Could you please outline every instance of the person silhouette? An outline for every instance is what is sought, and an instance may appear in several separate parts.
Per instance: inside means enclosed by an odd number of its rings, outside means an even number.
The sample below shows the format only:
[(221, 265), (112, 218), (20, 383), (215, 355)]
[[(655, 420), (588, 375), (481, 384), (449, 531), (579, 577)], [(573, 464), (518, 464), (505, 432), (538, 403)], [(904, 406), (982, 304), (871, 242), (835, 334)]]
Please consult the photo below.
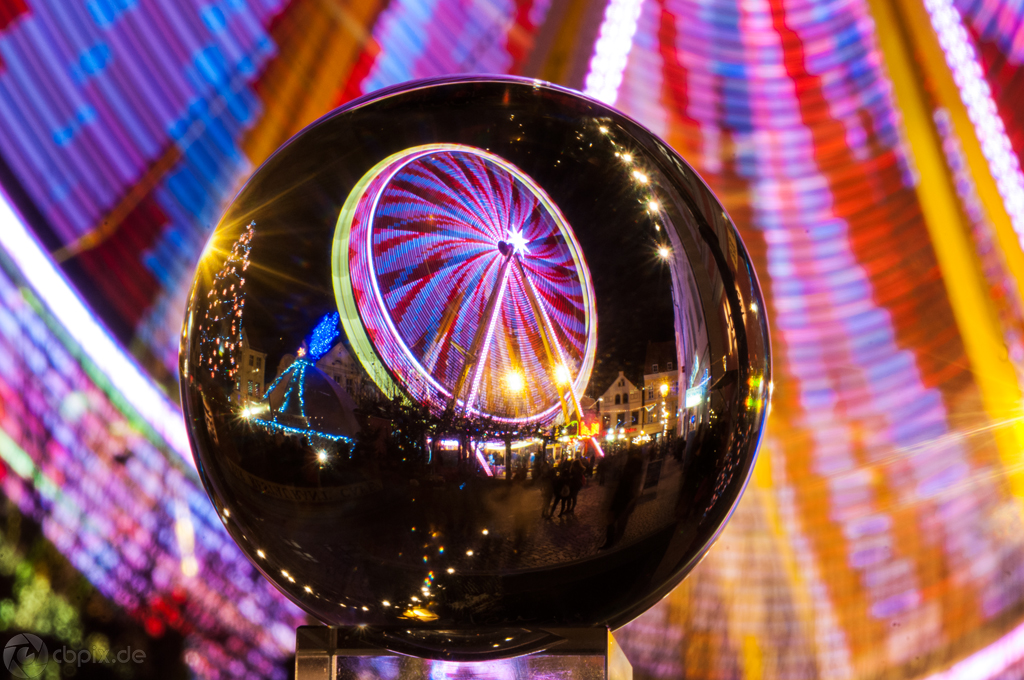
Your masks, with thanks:
[(609, 505), (607, 516), (608, 520), (605, 543), (598, 549), (608, 549), (620, 540), (624, 534), (630, 516), (635, 506), (635, 501), (638, 494), (643, 462), (639, 448), (631, 447), (616, 488)]

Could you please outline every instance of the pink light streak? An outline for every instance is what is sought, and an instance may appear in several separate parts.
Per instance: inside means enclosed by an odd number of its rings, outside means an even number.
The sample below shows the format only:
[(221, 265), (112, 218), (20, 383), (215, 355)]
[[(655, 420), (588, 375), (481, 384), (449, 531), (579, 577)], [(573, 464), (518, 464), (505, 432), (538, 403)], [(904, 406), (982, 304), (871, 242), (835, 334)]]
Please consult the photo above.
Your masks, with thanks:
[(1024, 624), (1020, 624), (1003, 637), (955, 664), (947, 670), (927, 677), (926, 680), (976, 680), (984, 678), (992, 678), (1024, 659)]
[(474, 446), (474, 453), (479, 463), (488, 477), (492, 477), (494, 476), (493, 472), (490, 467), (485, 458), (478, 447), (479, 446)]
[(924, 0), (924, 4), (960, 94), (974, 128), (991, 173), (1020, 243), (1024, 246), (1024, 176), (1005, 129), (971, 40), (951, 0)]
[(613, 106), (616, 102), (642, 8), (643, 0), (611, 0), (607, 6), (585, 82), (584, 93)]
[(474, 376), (472, 381), (470, 394), (464, 403), (466, 410), (470, 411), (476, 397), (484, 367), (488, 357), (488, 352), (493, 335), (497, 319), (501, 314), (504, 297), (510, 272), (510, 267), (504, 267), (499, 287), (498, 298), (492, 313), (480, 352), (480, 356), (474, 369)]

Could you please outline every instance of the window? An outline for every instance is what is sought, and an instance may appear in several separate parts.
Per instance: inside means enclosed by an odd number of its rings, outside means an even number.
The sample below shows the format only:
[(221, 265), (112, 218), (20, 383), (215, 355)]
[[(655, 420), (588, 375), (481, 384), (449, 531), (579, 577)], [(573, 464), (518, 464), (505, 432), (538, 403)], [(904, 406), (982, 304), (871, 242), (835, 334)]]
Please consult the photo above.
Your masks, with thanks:
[(261, 369), (261, 357), (256, 357), (256, 369), (259, 370)]
[(251, 354), (248, 358), (248, 364), (251, 368), (254, 364), (254, 358)]
[(351, 378), (347, 378), (346, 381), (346, 388), (350, 393), (353, 389), (353, 379)]
[(251, 395), (253, 394), (253, 381), (249, 380), (248, 383), (248, 394)]
[(667, 362), (666, 369), (668, 371), (672, 371), (673, 369), (673, 362)]
[(620, 394), (616, 394), (615, 397), (615, 404), (617, 405), (621, 404), (621, 396)]
[(653, 399), (654, 397), (654, 390), (653, 386), (649, 386), (648, 389), (648, 399)]
[(652, 373), (658, 373), (658, 364), (652, 364)]
[(624, 380), (620, 380), (619, 385), (619, 387), (623, 387), (624, 385)]
[(602, 420), (603, 424), (603, 428), (607, 430), (609, 428), (610, 424), (610, 415), (604, 415)]
[(631, 414), (631, 425), (638, 425), (639, 421), (639, 412), (634, 410)]
[(621, 413), (617, 414), (617, 426), (623, 426), (625, 422), (625, 413)]

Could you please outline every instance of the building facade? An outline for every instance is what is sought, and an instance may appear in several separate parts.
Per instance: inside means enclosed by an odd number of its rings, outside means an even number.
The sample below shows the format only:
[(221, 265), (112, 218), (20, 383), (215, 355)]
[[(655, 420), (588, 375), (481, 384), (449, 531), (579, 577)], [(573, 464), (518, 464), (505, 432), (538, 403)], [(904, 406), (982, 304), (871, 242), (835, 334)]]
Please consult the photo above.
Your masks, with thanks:
[(266, 354), (250, 347), (247, 338), (242, 333), (241, 348), (239, 355), (239, 361), (235, 384), (235, 393), (237, 402), (241, 404), (247, 404), (260, 401), (264, 397), (265, 381), (265, 368)]
[(330, 350), (316, 361), (316, 367), (325, 373), (359, 405), (368, 397), (378, 397), (380, 393), (358, 361), (346, 348), (343, 343), (337, 342)]
[(610, 387), (597, 399), (602, 433), (635, 436), (641, 431), (642, 425), (643, 395), (640, 388), (625, 377), (624, 372), (620, 371)]
[(653, 437), (670, 433), (677, 433), (679, 414), (679, 368), (675, 342), (649, 342), (644, 366), (643, 397), (643, 433)]

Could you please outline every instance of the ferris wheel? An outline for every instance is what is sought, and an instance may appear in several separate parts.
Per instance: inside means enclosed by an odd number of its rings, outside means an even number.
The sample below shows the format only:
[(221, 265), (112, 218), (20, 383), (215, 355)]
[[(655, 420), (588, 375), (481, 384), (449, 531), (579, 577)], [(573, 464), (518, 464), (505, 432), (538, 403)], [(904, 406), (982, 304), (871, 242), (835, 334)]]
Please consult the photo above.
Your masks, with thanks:
[(549, 424), (562, 415), (565, 421), (583, 415), (578, 404), (594, 366), (596, 323), (593, 286), (579, 243), (556, 205), (534, 181), (511, 163), (482, 149), (467, 146), (434, 144), (414, 147), (388, 157), (364, 175), (345, 202), (337, 223), (332, 256), (335, 294), (343, 326), (362, 365), (385, 394), (401, 393), (435, 412), (449, 411), (511, 423)]

